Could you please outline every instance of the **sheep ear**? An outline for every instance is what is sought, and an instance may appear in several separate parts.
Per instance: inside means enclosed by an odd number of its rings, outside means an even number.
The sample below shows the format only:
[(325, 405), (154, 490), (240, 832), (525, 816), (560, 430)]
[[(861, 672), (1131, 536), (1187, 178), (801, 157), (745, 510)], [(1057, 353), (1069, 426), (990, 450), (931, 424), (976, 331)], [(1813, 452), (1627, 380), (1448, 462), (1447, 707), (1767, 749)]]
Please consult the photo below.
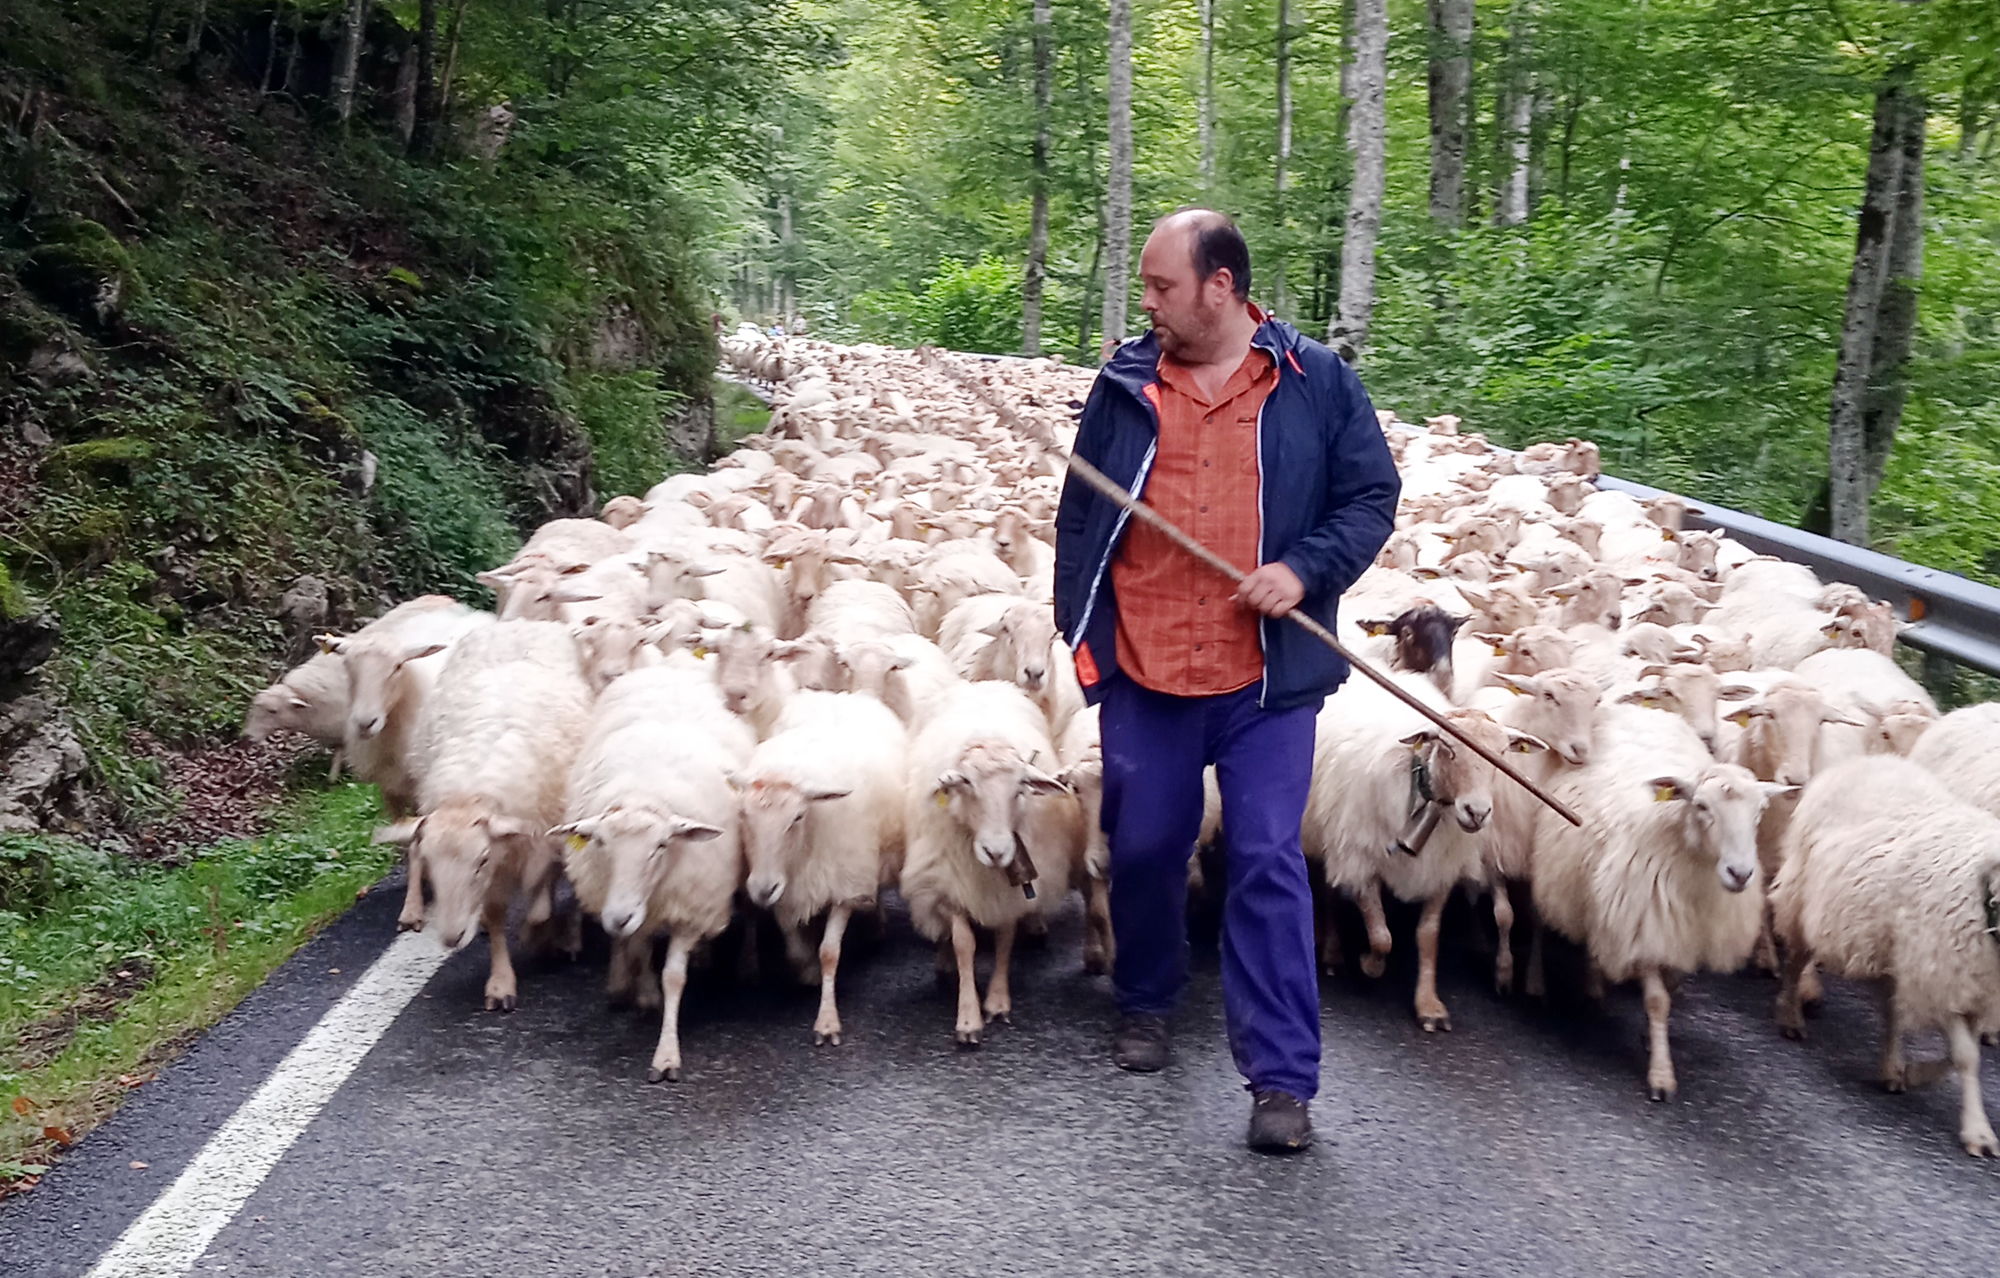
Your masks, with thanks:
[(1538, 737), (1524, 732), (1510, 731), (1508, 735), (1511, 750), (1518, 753), (1531, 753), (1550, 750), (1548, 744)]
[(945, 792), (965, 788), (969, 783), (964, 774), (956, 770), (949, 770), (939, 776), (935, 788), (935, 793), (941, 797)]
[(1491, 647), (1495, 656), (1507, 656), (1509, 651), (1507, 645), (1510, 636), (1487, 632), (1477, 632), (1473, 637), (1480, 642), (1487, 644)]
[(1010, 618), (1004, 615), (987, 625), (980, 628), (979, 633), (996, 638), (1001, 637), (1007, 633)]
[(1574, 597), (1578, 591), (1573, 583), (1563, 583), (1544, 589), (1541, 593), (1546, 597), (1566, 601)]
[(1741, 701), (1748, 700), (1758, 695), (1758, 691), (1754, 686), (1739, 684), (1730, 684), (1722, 687), (1718, 692), (1719, 699), (1733, 701)]
[(1531, 676), (1525, 676), (1501, 672), (1496, 672), (1489, 677), (1497, 684), (1518, 695), (1534, 695), (1542, 689), (1538, 680)]
[(1792, 797), (1801, 792), (1802, 787), (1772, 782), (1758, 782), (1759, 786), (1768, 800)]
[(1045, 794), (1069, 793), (1068, 788), (1061, 780), (1033, 768), (1025, 770), (1020, 781), (1020, 788), (1027, 792)]
[(1658, 664), (1650, 664), (1640, 669), (1639, 678), (1659, 678), (1668, 676), (1671, 672), (1667, 666)]
[(696, 578), (712, 576), (725, 571), (725, 565), (705, 563), (701, 564), (691, 564), (683, 569), (683, 575)]
[(1660, 698), (1654, 690), (1645, 688), (1638, 688), (1626, 692), (1617, 699), (1619, 704), (1635, 704), (1647, 708), (1657, 708)]
[(1400, 739), (1401, 744), (1413, 750), (1420, 750), (1427, 744), (1437, 739), (1437, 733), (1435, 729), (1424, 729)]
[(1472, 615), (1468, 615), (1457, 617), (1448, 617), (1451, 623), (1454, 632), (1468, 625), (1473, 619)]
[(813, 802), (821, 802), (834, 800), (847, 797), (853, 793), (852, 787), (845, 789), (811, 789), (802, 791), (803, 797), (807, 800)]
[(719, 837), (724, 833), (721, 828), (708, 824), (683, 818), (675, 818), (669, 823), (670, 837), (676, 838), (691, 842), (706, 842)]
[(289, 698), (288, 704), (295, 709), (311, 709), (311, 703), (305, 699), (294, 695)]
[(1858, 719), (1843, 711), (1833, 708), (1826, 708), (1822, 714), (1822, 723), (1843, 725), (1864, 728), (1871, 726), (1868, 720)]
[(529, 832), (527, 825), (518, 819), (504, 816), (486, 816), (479, 819), (492, 837), (502, 839), (526, 836)]
[(342, 653), (347, 642), (347, 637), (328, 633), (315, 635), (315, 642), (321, 652), (333, 655), (338, 655)]
[(1389, 621), (1380, 619), (1357, 620), (1356, 625), (1366, 635), (1376, 637), (1387, 633), (1390, 625)]
[(1656, 802), (1665, 802), (1688, 799), (1694, 792), (1695, 786), (1680, 778), (1670, 776), (1656, 777), (1647, 783), (1651, 789)]
[(400, 659), (404, 663), (419, 660), (445, 651), (450, 645), (440, 642), (416, 645), (407, 650)]
[(910, 668), (914, 663), (914, 658), (907, 655), (898, 655), (892, 659), (887, 668), (891, 671), (900, 671)]
[(379, 827), (371, 835), (371, 843), (380, 844), (393, 844), (408, 846), (416, 839), (425, 818), (419, 817), (404, 820), (391, 825)]

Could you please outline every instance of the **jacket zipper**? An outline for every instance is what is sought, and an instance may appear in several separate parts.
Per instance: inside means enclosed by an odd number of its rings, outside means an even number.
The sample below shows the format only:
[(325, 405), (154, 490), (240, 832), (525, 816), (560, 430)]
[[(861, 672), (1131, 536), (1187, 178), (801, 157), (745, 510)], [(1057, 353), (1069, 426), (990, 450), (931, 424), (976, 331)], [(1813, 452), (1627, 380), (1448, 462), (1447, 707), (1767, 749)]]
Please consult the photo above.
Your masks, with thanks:
[[(1072, 650), (1080, 643), (1087, 632), (1104, 575), (1107, 570), (1119, 537), (1130, 518), (1132, 512), (1128, 508), (1121, 508), (1094, 574), (1083, 613), (1069, 641)], [(1141, 461), (1138, 471), (1127, 490), (1135, 499), (1140, 496), (1157, 450), (1157, 419), (1155, 419), (1155, 435)]]
[[(1265, 541), (1268, 525), (1264, 494), (1265, 472), (1263, 457), (1264, 419), (1269, 400), (1278, 390), (1278, 381), (1282, 380), (1282, 352), (1272, 347), (1259, 347), (1272, 355), (1274, 383), (1272, 390), (1260, 404), (1257, 418), (1255, 446), (1258, 468), (1258, 483), (1257, 500), (1259, 515), (1258, 567), (1264, 566), (1265, 558)], [(1259, 686), (1258, 709), (1264, 709), (1268, 698), (1270, 665), (1267, 630), (1270, 618), (1259, 616), (1258, 630), (1263, 669)]]

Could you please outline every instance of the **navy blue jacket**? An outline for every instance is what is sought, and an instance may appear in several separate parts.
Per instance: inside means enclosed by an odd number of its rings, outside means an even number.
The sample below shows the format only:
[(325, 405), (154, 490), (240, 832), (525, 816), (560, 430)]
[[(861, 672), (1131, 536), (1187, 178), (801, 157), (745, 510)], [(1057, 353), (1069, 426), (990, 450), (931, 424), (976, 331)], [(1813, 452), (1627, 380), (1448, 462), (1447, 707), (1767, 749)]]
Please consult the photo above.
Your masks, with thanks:
[[(1300, 608), (1332, 630), (1339, 597), (1367, 569), (1392, 531), (1401, 483), (1368, 396), (1354, 372), (1339, 356), (1286, 323), (1266, 319), (1257, 329), (1251, 344), (1272, 353), (1279, 376), (1258, 418), (1261, 525), (1260, 563), (1283, 562), (1297, 574), (1305, 590)], [(1076, 654), (1087, 700), (1095, 704), (1116, 671), (1117, 604), (1110, 569), (1130, 516), (1072, 475), (1066, 481), (1058, 513), (1054, 589), (1057, 626)], [(1141, 497), (1157, 445), (1158, 414), (1145, 389), (1158, 378), (1159, 343), (1152, 333), (1124, 344), (1100, 371), (1082, 413), (1074, 452)], [(1265, 663), (1258, 704), (1271, 711), (1309, 703), (1334, 691), (1348, 675), (1347, 663), (1300, 626), (1266, 617), (1258, 624)]]

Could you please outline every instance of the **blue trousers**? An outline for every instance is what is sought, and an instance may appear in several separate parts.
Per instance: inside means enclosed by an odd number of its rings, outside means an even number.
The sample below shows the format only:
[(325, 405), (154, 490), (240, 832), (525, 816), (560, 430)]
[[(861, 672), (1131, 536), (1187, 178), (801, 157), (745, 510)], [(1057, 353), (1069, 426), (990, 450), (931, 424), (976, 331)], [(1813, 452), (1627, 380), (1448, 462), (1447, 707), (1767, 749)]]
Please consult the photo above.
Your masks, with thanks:
[(1309, 1100), (1317, 1091), (1321, 1045), (1311, 891), (1300, 843), (1300, 828), (1310, 782), (1317, 703), (1277, 712), (1259, 710), (1257, 684), (1236, 693), (1205, 697), (1179, 697), (1153, 692), (1119, 674), (1107, 689), (1100, 716), (1105, 769), (1103, 819), (1110, 850), (1110, 910), (1116, 945), (1113, 984), (1119, 1010), (1128, 1014), (1169, 1014), (1187, 982), (1188, 954), (1185, 919), (1187, 866), (1203, 817), (1203, 767), (1216, 766), (1227, 838), (1226, 889), (1221, 951), (1226, 1020), (1234, 1061), (1253, 1089), (1276, 1089)]

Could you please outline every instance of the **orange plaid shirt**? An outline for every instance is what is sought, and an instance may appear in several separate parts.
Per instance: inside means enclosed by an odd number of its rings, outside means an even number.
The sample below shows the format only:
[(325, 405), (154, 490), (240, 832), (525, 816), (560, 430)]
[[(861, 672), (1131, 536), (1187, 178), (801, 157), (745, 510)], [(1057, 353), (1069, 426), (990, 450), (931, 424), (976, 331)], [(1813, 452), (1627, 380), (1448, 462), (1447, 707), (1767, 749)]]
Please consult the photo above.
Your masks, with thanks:
[[(1145, 482), (1144, 499), (1162, 515), (1244, 572), (1259, 567), (1261, 524), (1257, 417), (1276, 382), (1276, 367), (1267, 352), (1253, 347), (1219, 393), (1210, 401), (1188, 370), (1162, 355), (1156, 381), (1147, 387), (1159, 418), (1157, 449)], [(1147, 523), (1132, 521), (1111, 570), (1118, 603), (1117, 652), (1120, 667), (1145, 689), (1177, 696), (1206, 696), (1238, 691), (1263, 677), (1259, 614), (1234, 602), (1234, 584), (1174, 545)]]

